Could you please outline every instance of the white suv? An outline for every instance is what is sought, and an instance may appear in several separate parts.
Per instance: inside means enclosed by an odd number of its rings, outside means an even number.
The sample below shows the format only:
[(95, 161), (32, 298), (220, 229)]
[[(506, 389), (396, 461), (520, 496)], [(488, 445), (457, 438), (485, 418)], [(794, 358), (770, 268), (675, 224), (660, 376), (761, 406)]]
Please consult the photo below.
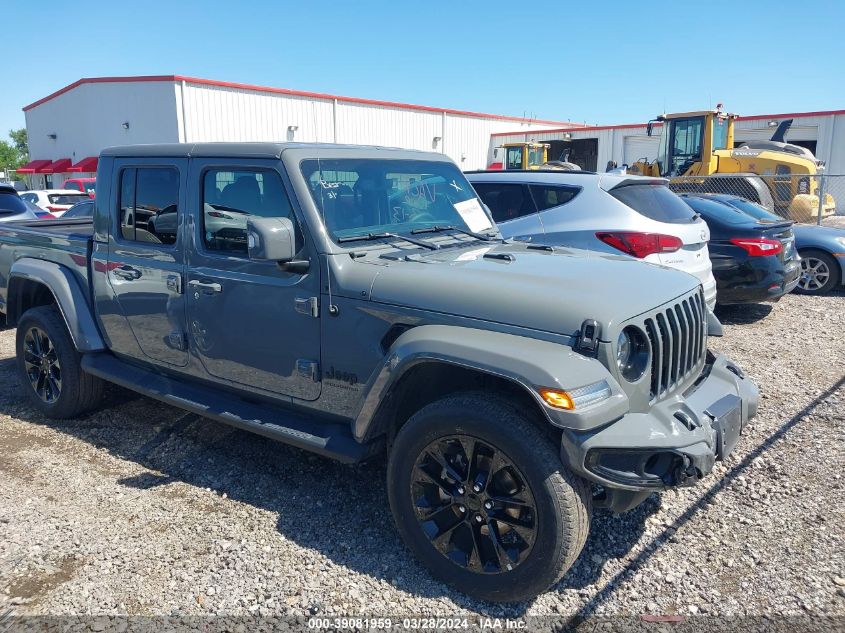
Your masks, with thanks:
[(622, 252), (649, 262), (675, 268), (692, 274), (701, 281), (707, 305), (712, 309), (716, 301), (716, 285), (707, 246), (710, 234), (707, 224), (679, 197), (668, 189), (666, 180), (619, 174), (572, 171), (485, 171), (466, 173), (467, 177), (491, 212), (504, 236), (554, 246), (564, 246), (606, 252)]
[(89, 195), (75, 190), (63, 189), (47, 189), (45, 190), (31, 190), (19, 193), (21, 198), (34, 204), (49, 212), (56, 217), (60, 217), (62, 215), (75, 204), (82, 201), (91, 199)]

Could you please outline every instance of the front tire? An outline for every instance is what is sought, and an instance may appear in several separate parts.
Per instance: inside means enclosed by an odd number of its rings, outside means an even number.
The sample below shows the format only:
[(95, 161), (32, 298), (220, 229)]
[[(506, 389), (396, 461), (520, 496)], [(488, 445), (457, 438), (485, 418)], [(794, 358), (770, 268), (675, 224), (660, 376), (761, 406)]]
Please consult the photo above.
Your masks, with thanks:
[(801, 258), (801, 278), (795, 290), (801, 294), (818, 295), (827, 294), (839, 285), (841, 272), (838, 262), (829, 254), (823, 251), (812, 249), (805, 249), (800, 252)]
[(101, 400), (103, 389), (103, 381), (82, 371), (80, 363), (82, 357), (76, 349), (61, 315), (56, 307), (51, 305), (37, 307), (26, 311), (18, 321), (16, 336), (16, 358), (19, 381), (30, 403), (45, 416), (58, 419), (75, 417), (94, 408)]
[(404, 542), (434, 576), (463, 593), (489, 601), (514, 602), (535, 597), (562, 577), (581, 553), (590, 527), (591, 495), (587, 482), (571, 473), (560, 461), (558, 447), (511, 404), (477, 392), (446, 397), (421, 409), (401, 428), (392, 447), (388, 465), (388, 494), (395, 522)]

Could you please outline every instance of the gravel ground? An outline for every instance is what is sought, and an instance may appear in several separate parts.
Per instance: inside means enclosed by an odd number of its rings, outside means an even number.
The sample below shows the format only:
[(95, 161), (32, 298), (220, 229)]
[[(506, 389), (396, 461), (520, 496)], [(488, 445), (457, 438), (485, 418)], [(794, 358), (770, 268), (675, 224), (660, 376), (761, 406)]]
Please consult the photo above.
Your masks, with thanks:
[(761, 408), (730, 459), (696, 487), (653, 495), (641, 508), (620, 517), (598, 512), (582, 558), (558, 586), (530, 603), (508, 607), (475, 602), (433, 581), (404, 548), (393, 527), (386, 500), (383, 463), (346, 467), (198, 417), (115, 388), (109, 395), (109, 407), (83, 420), (58, 422), (43, 419), (24, 403), (13, 375), (14, 330), (0, 331), (0, 603), (20, 614), (83, 614), (422, 615), (482, 614), (489, 616), (563, 614), (581, 617), (644, 614), (778, 614), (845, 615), (845, 452), (843, 446), (845, 387), (845, 293), (823, 298), (787, 296), (780, 303), (723, 310), (726, 337), (710, 341), (714, 348), (729, 353), (762, 387)]

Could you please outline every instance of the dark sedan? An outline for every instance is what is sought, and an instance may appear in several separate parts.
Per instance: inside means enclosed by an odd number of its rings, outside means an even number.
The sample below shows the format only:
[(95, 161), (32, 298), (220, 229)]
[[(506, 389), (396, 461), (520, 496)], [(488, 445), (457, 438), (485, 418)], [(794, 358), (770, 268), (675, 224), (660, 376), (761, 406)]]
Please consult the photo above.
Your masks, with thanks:
[(730, 304), (775, 301), (795, 288), (801, 279), (800, 258), (796, 249), (791, 220), (781, 220), (774, 222), (762, 221), (731, 205), (705, 195), (683, 194), (685, 200), (708, 224), (711, 234), (709, 251), (717, 286), (717, 304)]
[[(794, 224), (792, 228), (795, 236), (796, 247), (801, 257), (802, 274), (796, 291), (806, 294), (825, 294), (845, 283), (845, 230), (839, 228), (820, 226), (813, 224)], [(701, 197), (720, 201), (735, 207), (761, 221), (772, 223), (783, 222), (782, 218), (772, 213), (762, 206), (740, 197), (727, 194), (705, 194)]]

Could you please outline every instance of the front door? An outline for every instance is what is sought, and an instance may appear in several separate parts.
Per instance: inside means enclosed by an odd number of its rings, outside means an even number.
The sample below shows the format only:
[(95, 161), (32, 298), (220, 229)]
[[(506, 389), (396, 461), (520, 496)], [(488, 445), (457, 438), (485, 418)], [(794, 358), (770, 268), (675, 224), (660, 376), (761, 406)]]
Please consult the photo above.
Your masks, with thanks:
[[(312, 245), (305, 240), (285, 186), (280, 164), (276, 161), (221, 161), (196, 158), (191, 163), (192, 244), (188, 255), (187, 292), (188, 328), (190, 343), (209, 378), (275, 394), (314, 401), (320, 395), (320, 331), (317, 304), (319, 296), (319, 263)], [(252, 261), (247, 256), (246, 222), (250, 216), (289, 217), (297, 229), (298, 259), (310, 259), (312, 269), (304, 274), (283, 271), (276, 262)]]
[(115, 163), (116, 193), (110, 202), (112, 210), (107, 275), (117, 308), (107, 318), (122, 318), (127, 326), (110, 328), (112, 348), (117, 352), (149, 361), (183, 367), (188, 361), (185, 333), (185, 307), (182, 281), (184, 262), (182, 241), (179, 228), (183, 216), (187, 159), (174, 159), (165, 163), (144, 159), (117, 159)]

